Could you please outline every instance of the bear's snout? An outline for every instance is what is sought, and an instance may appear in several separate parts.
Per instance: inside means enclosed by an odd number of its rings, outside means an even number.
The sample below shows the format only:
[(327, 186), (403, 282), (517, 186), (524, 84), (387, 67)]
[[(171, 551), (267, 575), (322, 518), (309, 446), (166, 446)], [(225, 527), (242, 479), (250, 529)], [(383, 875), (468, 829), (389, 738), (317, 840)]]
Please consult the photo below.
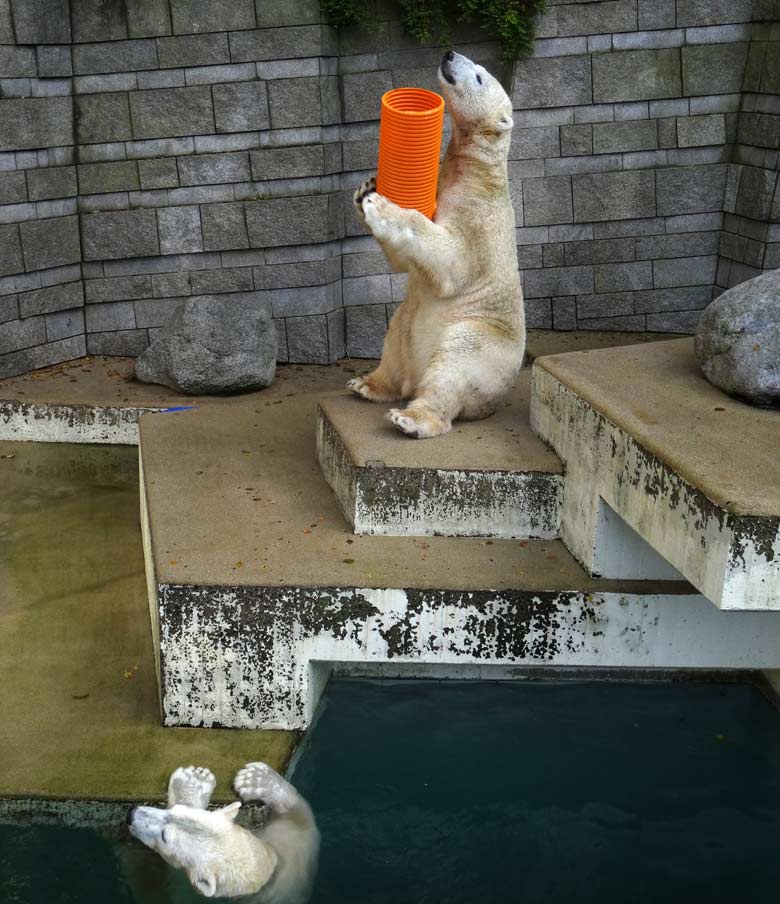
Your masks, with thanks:
[(454, 51), (450, 50), (445, 53), (443, 58), (443, 62), (450, 62), (453, 60), (454, 56)]
[(137, 808), (134, 806), (128, 810), (126, 817), (126, 823), (128, 826), (132, 825), (135, 813)]

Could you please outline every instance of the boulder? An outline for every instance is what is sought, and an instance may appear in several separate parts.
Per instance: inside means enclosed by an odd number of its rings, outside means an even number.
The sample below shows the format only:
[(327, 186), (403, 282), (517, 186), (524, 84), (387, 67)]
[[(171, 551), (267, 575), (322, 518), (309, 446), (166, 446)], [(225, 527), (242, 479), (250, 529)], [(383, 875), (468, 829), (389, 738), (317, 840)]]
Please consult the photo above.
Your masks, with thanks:
[(780, 405), (780, 270), (774, 270), (740, 284), (726, 291), (706, 308), (700, 320), (695, 339), (696, 355), (705, 377), (714, 385), (728, 393), (757, 405)]
[(139, 381), (162, 384), (183, 393), (191, 395), (233, 393), (259, 389), (271, 385), (275, 375), (277, 344), (276, 329), (266, 303), (247, 295), (235, 296), (200, 296), (185, 300), (176, 310), (153, 343), (136, 361), (135, 374)]

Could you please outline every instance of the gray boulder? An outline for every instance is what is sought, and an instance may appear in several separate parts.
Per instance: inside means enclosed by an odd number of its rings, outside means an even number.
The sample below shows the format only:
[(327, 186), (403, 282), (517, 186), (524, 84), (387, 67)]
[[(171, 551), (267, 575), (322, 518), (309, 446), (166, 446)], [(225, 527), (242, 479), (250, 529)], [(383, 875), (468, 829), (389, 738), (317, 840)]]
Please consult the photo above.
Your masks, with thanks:
[(179, 306), (153, 343), (136, 361), (135, 378), (144, 382), (161, 384), (183, 393), (195, 395), (244, 392), (268, 386), (274, 381), (277, 349), (276, 329), (265, 302), (246, 295), (229, 297), (201, 296), (188, 299)]
[(780, 270), (774, 270), (740, 284), (726, 291), (706, 308), (700, 320), (695, 340), (696, 355), (705, 377), (714, 385), (728, 393), (757, 405), (780, 405)]

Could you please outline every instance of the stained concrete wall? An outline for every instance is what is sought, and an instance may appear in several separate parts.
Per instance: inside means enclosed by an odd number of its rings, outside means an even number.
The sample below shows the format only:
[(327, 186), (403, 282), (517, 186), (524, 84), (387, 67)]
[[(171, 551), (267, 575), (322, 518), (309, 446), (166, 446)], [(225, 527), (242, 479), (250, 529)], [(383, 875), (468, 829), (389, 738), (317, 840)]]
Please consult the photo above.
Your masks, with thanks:
[[(136, 355), (147, 345), (182, 297), (206, 293), (263, 294), (279, 327), (281, 360), (326, 362), (347, 353), (377, 355), (389, 316), (403, 295), (403, 277), (389, 274), (382, 255), (354, 218), (349, 195), (375, 165), (379, 98), (390, 87), (414, 84), (434, 86), (439, 47), (423, 47), (403, 35), (394, 4), (381, 2), (373, 30), (337, 32), (322, 22), (317, 0), (281, 4), (254, 0), (0, 0), (0, 377), (89, 353)], [(713, 292), (778, 263), (780, 203), (776, 194), (780, 77), (777, 3), (754, 0), (614, 0), (553, 3), (542, 19), (534, 57), (504, 76), (516, 108), (510, 172), (529, 324), (540, 327), (690, 331)], [(498, 50), (475, 28), (456, 28), (457, 47), (499, 72)]]

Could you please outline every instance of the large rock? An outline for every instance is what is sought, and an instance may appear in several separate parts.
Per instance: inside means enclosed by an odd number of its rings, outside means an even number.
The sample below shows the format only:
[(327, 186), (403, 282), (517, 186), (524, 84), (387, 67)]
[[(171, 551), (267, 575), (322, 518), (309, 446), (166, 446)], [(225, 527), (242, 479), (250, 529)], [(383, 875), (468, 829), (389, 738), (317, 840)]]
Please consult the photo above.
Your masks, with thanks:
[(706, 308), (700, 320), (695, 340), (696, 354), (704, 375), (713, 384), (728, 393), (758, 405), (780, 405), (780, 270), (774, 270), (743, 283), (725, 292)]
[(135, 369), (136, 377), (143, 382), (159, 383), (186, 394), (233, 393), (258, 389), (271, 385), (275, 375), (277, 347), (276, 329), (266, 304), (249, 296), (201, 296), (188, 299), (180, 305), (152, 345), (138, 358)]

